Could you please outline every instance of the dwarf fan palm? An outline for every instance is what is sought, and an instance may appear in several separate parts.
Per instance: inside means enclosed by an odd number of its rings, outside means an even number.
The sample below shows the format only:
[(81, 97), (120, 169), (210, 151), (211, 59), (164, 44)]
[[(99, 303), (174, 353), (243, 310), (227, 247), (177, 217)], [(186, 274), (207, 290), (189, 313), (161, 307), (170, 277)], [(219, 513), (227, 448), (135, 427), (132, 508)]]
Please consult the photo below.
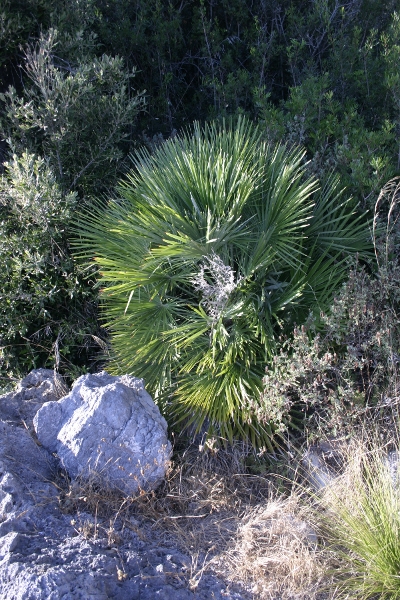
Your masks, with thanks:
[(264, 367), (273, 354), (276, 336), (308, 315), (310, 310), (326, 306), (335, 288), (345, 276), (344, 258), (348, 252), (363, 251), (368, 245), (368, 232), (355, 216), (333, 176), (321, 190), (314, 178), (306, 176), (302, 150), (278, 146), (273, 148), (261, 140), (260, 130), (242, 118), (236, 126), (209, 124), (202, 128), (196, 123), (192, 131), (167, 141), (151, 155), (144, 149), (133, 158), (134, 167), (119, 188), (119, 198), (109, 203), (106, 211), (99, 209), (84, 218), (80, 231), (84, 254), (96, 257), (102, 277), (105, 314), (111, 334), (113, 357), (110, 367), (115, 373), (128, 372), (145, 378), (149, 388), (158, 400), (176, 419), (194, 423), (199, 430), (204, 423), (228, 437), (239, 434), (258, 444), (267, 444), (273, 431), (273, 424), (257, 420)]

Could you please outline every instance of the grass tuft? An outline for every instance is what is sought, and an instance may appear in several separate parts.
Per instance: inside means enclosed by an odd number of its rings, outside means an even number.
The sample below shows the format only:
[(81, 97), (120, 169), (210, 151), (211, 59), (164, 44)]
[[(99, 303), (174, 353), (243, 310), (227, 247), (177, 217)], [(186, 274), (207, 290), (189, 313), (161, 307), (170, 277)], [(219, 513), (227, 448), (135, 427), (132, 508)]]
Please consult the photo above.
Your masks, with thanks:
[(333, 558), (332, 564), (342, 597), (353, 592), (357, 598), (367, 599), (375, 597), (385, 599), (400, 598), (400, 497), (398, 465), (399, 458), (398, 445), (384, 446), (376, 434), (364, 433), (364, 440), (351, 443), (347, 450), (347, 465), (342, 475), (334, 480), (324, 491), (321, 501), (319, 519), (319, 530)]

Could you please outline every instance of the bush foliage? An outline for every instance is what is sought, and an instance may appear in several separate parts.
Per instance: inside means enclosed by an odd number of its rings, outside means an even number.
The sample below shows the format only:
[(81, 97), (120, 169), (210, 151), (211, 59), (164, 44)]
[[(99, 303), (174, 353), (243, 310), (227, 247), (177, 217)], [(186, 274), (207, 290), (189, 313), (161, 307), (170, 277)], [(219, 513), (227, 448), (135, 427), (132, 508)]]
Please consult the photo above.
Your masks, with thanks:
[(93, 341), (101, 335), (96, 321), (97, 309), (97, 293), (83, 268), (70, 255), (71, 223), (75, 221), (77, 205), (90, 204), (94, 196), (108, 189), (121, 171), (124, 155), (123, 145), (130, 134), (133, 122), (143, 103), (142, 95), (133, 93), (130, 84), (133, 74), (125, 71), (122, 59), (104, 56), (73, 65), (56, 55), (57, 31), (51, 30), (25, 49), (24, 68), (28, 79), (21, 96), (13, 86), (0, 96), (3, 103), (2, 131), (13, 153), (4, 166), (4, 173), (0, 186), (0, 292), (1, 296), (0, 345), (0, 371), (2, 377), (18, 377), (35, 367), (52, 365), (72, 375), (88, 366), (97, 346)]
[[(96, 324), (97, 289), (91, 276), (69, 254), (77, 206), (89, 208), (113, 194), (115, 184), (128, 167), (127, 155), (143, 143), (159, 157), (157, 147), (187, 124), (243, 116), (258, 124), (261, 142), (285, 145), (291, 158), (298, 146), (304, 147), (307, 177), (315, 176), (326, 191), (333, 185), (333, 171), (361, 207), (372, 209), (384, 183), (399, 173), (400, 86), (398, 69), (400, 20), (396, 0), (316, 0), (312, 2), (295, 1), (190, 0), (186, 2), (106, 0), (4, 0), (0, 14), (0, 151), (3, 162), (0, 215), (2, 231), (0, 271), (4, 274), (2, 319), (0, 329), (0, 377), (18, 376), (34, 365), (55, 364), (65, 370), (75, 363), (89, 369), (91, 352), (81, 348), (100, 333)], [(217, 253), (202, 260), (197, 291), (210, 312), (218, 301), (209, 280), (213, 271), (225, 274), (226, 286), (238, 291), (239, 269)], [(380, 288), (370, 276), (375, 267), (372, 263), (346, 287), (349, 306), (358, 307), (359, 279), (371, 295)], [(381, 380), (375, 368), (369, 393), (363, 388), (366, 367), (350, 375), (349, 365), (350, 388), (370, 402)], [(306, 318), (311, 298), (305, 299), (305, 287), (284, 325), (285, 332)], [(275, 406), (277, 427), (284, 427), (278, 415), (292, 413), (294, 393)], [(308, 344), (331, 351), (330, 332), (314, 341), (315, 331), (307, 329)], [(350, 365), (345, 335), (332, 353)], [(296, 356), (296, 336), (289, 335), (282, 353)], [(341, 328), (351, 330), (351, 310), (343, 313)], [(393, 249), (386, 271), (396, 278), (396, 263), (389, 264), (396, 253)], [(33, 218), (42, 211), (45, 216), (42, 220)], [(266, 404), (259, 417), (268, 413)]]
[(88, 359), (88, 348), (93, 345), (91, 336), (97, 333), (96, 314), (96, 300), (79, 267), (70, 255), (68, 243), (69, 223), (72, 219), (77, 202), (77, 193), (64, 195), (47, 161), (25, 152), (20, 158), (16, 156), (5, 165), (6, 171), (0, 187), (0, 342), (0, 359), (3, 373), (11, 377), (17, 377), (33, 368), (52, 366), (73, 371), (75, 367), (84, 366)]
[(398, 69), (400, 24), (396, 0), (318, 0), (311, 2), (296, 0), (254, 0), (250, 3), (242, 0), (192, 0), (182, 3), (148, 0), (142, 3), (125, 0), (84, 0), (66, 4), (63, 0), (31, 0), (24, 2), (6, 0), (1, 18), (3, 36), (0, 51), (4, 84), (12, 83), (19, 93), (28, 83), (18, 51), (19, 43), (24, 46), (52, 28), (58, 30), (59, 42), (56, 53), (66, 71), (87, 60), (100, 59), (105, 52), (109, 57), (122, 56), (129, 72), (137, 68), (135, 83), (138, 89), (147, 91), (147, 110), (141, 114), (135, 135), (151, 141), (154, 135), (168, 137), (185, 124), (244, 113), (249, 117), (262, 123), (266, 135), (274, 142), (286, 141), (305, 146), (318, 178), (336, 168), (353, 196), (372, 205), (381, 186), (398, 171), (399, 83)]
[(102, 274), (107, 323), (111, 333), (114, 356), (111, 366), (114, 371), (143, 375), (151, 391), (163, 402), (172, 402), (172, 411), (178, 420), (186, 419), (200, 430), (204, 424), (231, 439), (235, 432), (258, 443), (271, 435), (270, 419), (262, 419), (259, 410), (260, 386), (265, 365), (274, 353), (277, 337), (307, 317), (310, 311), (319, 311), (328, 306), (334, 291), (346, 275), (345, 256), (350, 253), (367, 251), (370, 243), (367, 225), (354, 215), (351, 201), (345, 197), (337, 179), (333, 177), (321, 188), (313, 177), (307, 176), (302, 162), (303, 152), (282, 146), (272, 147), (262, 141), (259, 130), (241, 118), (236, 126), (210, 124), (169, 140), (151, 155), (144, 149), (134, 157), (134, 168), (119, 188), (120, 196), (110, 204), (107, 212), (100, 208), (83, 223), (81, 232)]
[(400, 335), (400, 311), (399, 214), (400, 187), (399, 180), (395, 179), (383, 188), (376, 205), (374, 232), (375, 257), (365, 266), (354, 260), (349, 265), (348, 279), (337, 293), (329, 310), (320, 315), (318, 327), (312, 318), (281, 342), (273, 360), (273, 368), (269, 369), (264, 379), (264, 390), (261, 410), (278, 424), (281, 430), (285, 430), (288, 424), (296, 415), (295, 408), (301, 407), (307, 418), (310, 437), (322, 435), (338, 436), (352, 430), (353, 426), (367, 410), (378, 405), (390, 406), (396, 402), (398, 386)]

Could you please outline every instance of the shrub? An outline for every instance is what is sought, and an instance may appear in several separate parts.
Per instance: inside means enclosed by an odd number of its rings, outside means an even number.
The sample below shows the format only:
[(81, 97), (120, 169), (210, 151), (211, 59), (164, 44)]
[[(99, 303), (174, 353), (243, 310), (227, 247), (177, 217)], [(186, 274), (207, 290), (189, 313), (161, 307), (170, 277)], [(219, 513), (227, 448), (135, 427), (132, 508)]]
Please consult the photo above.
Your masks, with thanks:
[(330, 309), (320, 315), (317, 323), (312, 319), (302, 327), (295, 328), (294, 333), (281, 341), (273, 361), (264, 378), (264, 388), (259, 410), (261, 418), (274, 420), (281, 430), (286, 430), (289, 422), (299, 416), (296, 411), (300, 410), (308, 415), (309, 434), (341, 435), (352, 426), (368, 408), (382, 402), (389, 406), (397, 395), (396, 387), (398, 383), (400, 336), (400, 296), (399, 229), (398, 225), (400, 189), (399, 178), (389, 182), (382, 190), (377, 203), (374, 223), (375, 257), (370, 261), (369, 268), (355, 260), (351, 266), (348, 279), (337, 292)]
[(130, 82), (134, 74), (126, 71), (122, 59), (103, 55), (100, 59), (82, 55), (79, 62), (65, 60), (60, 56), (67, 51), (60, 47), (57, 31), (50, 30), (26, 48), (24, 64), (24, 86), (20, 95), (12, 86), (1, 96), (4, 112), (1, 116), (1, 132), (13, 152), (11, 160), (5, 164), (5, 173), (0, 186), (0, 362), (0, 370), (3, 377), (19, 377), (34, 367), (51, 365), (73, 374), (89, 367), (94, 353), (93, 340), (100, 333), (96, 319), (97, 291), (70, 253), (71, 223), (78, 205), (90, 203), (93, 196), (113, 186), (127, 153), (124, 145), (131, 136), (134, 120), (144, 101), (142, 95), (133, 93)]
[(144, 98), (142, 94), (132, 94), (131, 81), (135, 74), (126, 71), (121, 58), (104, 55), (100, 58), (87, 59), (84, 55), (79, 64), (73, 64), (57, 56), (58, 32), (51, 29), (46, 35), (42, 35), (38, 42), (27, 47), (24, 64), (26, 79), (23, 95), (19, 95), (12, 85), (0, 98), (4, 102), (5, 114), (1, 121), (3, 137), (10, 141), (13, 151), (19, 154), (26, 150), (47, 157), (58, 180), (64, 190), (78, 190), (83, 195), (88, 196), (100, 193), (113, 185), (124, 155), (120, 144), (130, 136), (136, 115), (143, 108)]
[(347, 274), (343, 256), (369, 248), (368, 229), (353, 212), (351, 203), (345, 197), (337, 179), (332, 177), (321, 190), (316, 180), (306, 175), (302, 152), (281, 146), (271, 147), (262, 141), (258, 129), (243, 119), (235, 126), (211, 124), (170, 140), (150, 155), (145, 149), (134, 158), (134, 168), (119, 188), (120, 197), (109, 204), (107, 213), (101, 208), (86, 216), (81, 228), (86, 255), (94, 256), (102, 275), (105, 316), (111, 332), (114, 357), (109, 367), (115, 372), (126, 372), (145, 377), (152, 392), (177, 421), (186, 420), (200, 430), (204, 425), (229, 438), (236, 434), (251, 438), (254, 444), (268, 443), (273, 430), (269, 421), (256, 420), (265, 364), (273, 354), (277, 336), (308, 316), (310, 310), (327, 306), (334, 290)]
[(397, 173), (398, 167), (396, 163), (397, 146), (395, 125), (391, 120), (382, 118), (371, 127), (355, 102), (348, 99), (338, 100), (335, 96), (333, 83), (326, 73), (319, 77), (311, 76), (305, 79), (301, 85), (290, 88), (287, 100), (278, 108), (268, 101), (260, 113), (260, 117), (264, 124), (266, 134), (269, 139), (285, 139), (288, 143), (304, 145), (310, 158), (310, 169), (321, 181), (333, 170), (340, 175), (342, 181), (352, 195), (362, 201), (365, 206), (372, 209), (375, 201), (383, 184)]
[(70, 369), (72, 362), (77, 369), (88, 360), (89, 347), (93, 345), (92, 335), (98, 332), (96, 321), (96, 300), (82, 270), (69, 254), (68, 233), (68, 224), (77, 205), (77, 193), (64, 194), (47, 162), (42, 158), (26, 153), (5, 164), (6, 172), (0, 183), (0, 370), (2, 377), (18, 378), (33, 368), (53, 365), (65, 371)]

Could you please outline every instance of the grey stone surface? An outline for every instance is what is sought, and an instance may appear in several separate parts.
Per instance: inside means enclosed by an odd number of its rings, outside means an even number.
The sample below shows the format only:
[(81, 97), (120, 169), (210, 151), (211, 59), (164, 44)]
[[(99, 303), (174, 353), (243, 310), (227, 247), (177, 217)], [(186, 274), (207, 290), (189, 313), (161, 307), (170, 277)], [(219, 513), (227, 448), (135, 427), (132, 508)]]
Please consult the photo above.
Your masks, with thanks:
[(51, 453), (56, 452), (64, 467), (72, 478), (89, 477), (91, 473), (100, 473), (102, 478), (112, 486), (128, 494), (135, 494), (141, 489), (146, 490), (153, 489), (164, 479), (171, 453), (171, 445), (167, 437), (167, 424), (145, 388), (142, 380), (126, 375), (119, 377), (114, 377), (103, 371), (94, 375), (84, 375), (75, 382), (70, 393), (58, 401), (51, 401), (43, 405), (34, 418), (34, 425), (38, 439)]
[[(15, 393), (0, 396), (0, 600), (149, 600), (250, 600), (253, 596), (238, 585), (228, 585), (211, 572), (203, 574), (196, 589), (191, 589), (191, 579), (194, 574), (191, 557), (175, 546), (173, 540), (161, 540), (150, 522), (139, 516), (131, 518), (129, 528), (126, 521), (121, 519), (113, 520), (113, 535), (110, 537), (110, 519), (75, 510), (67, 514), (61, 499), (60, 481), (66, 481), (57, 459), (39, 444), (28, 421), (34, 404), (39, 406), (49, 397), (56, 401), (53, 372), (40, 370), (27, 378)], [(199, 556), (197, 562), (201, 565), (205, 557)], [(20, 414), (24, 416), (24, 421), (17, 419)]]
[(386, 462), (385, 460), (385, 465), (389, 472), (391, 477), (394, 488), (397, 490), (399, 489), (400, 479), (399, 469), (400, 463), (400, 454), (398, 450), (393, 450), (388, 452)]
[(335, 476), (324, 461), (324, 460), (318, 447), (312, 447), (307, 449), (303, 457), (302, 462), (307, 478), (316, 491), (319, 491), (331, 484)]
[(18, 424), (24, 423), (29, 430), (33, 430), (32, 422), (36, 413), (45, 402), (52, 401), (56, 401), (69, 391), (62, 378), (51, 370), (45, 369), (37, 369), (30, 372), (18, 385), (15, 391), (0, 396), (0, 420), (4, 420)]

